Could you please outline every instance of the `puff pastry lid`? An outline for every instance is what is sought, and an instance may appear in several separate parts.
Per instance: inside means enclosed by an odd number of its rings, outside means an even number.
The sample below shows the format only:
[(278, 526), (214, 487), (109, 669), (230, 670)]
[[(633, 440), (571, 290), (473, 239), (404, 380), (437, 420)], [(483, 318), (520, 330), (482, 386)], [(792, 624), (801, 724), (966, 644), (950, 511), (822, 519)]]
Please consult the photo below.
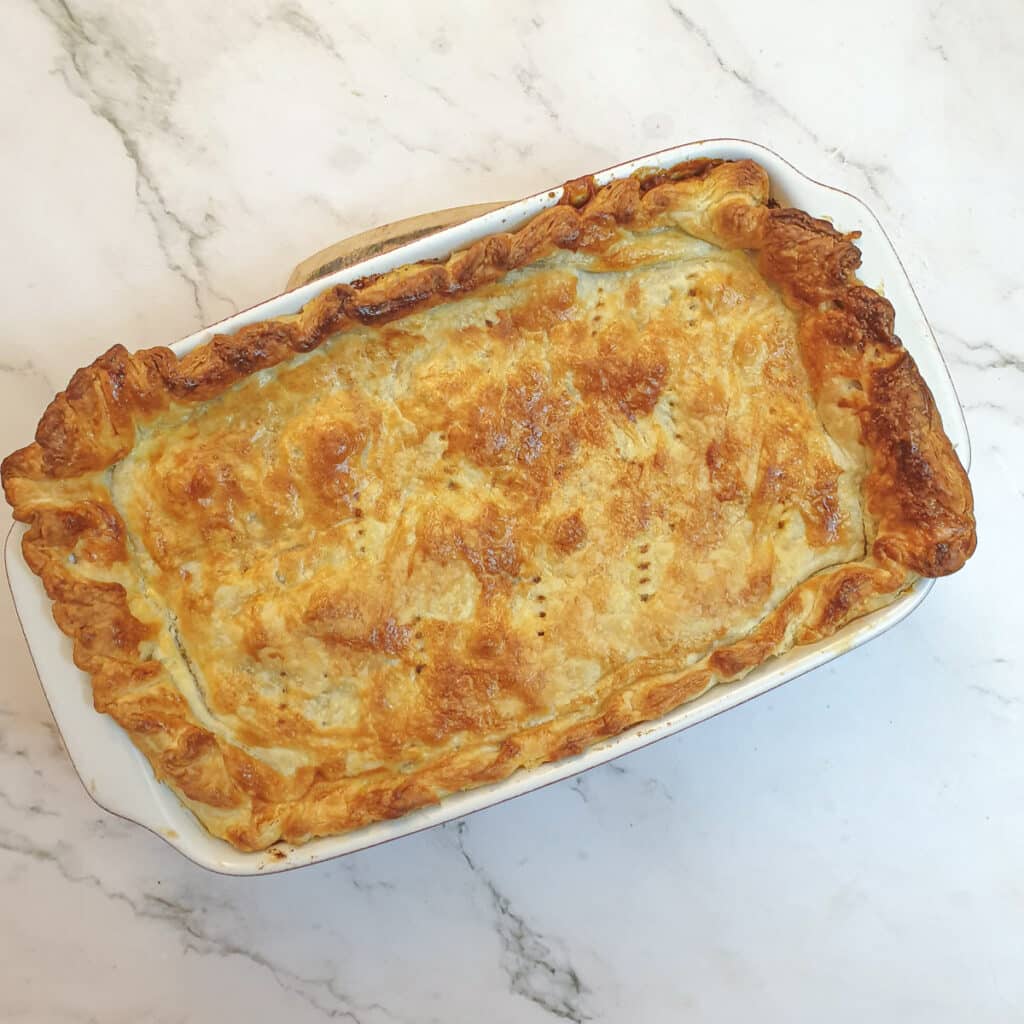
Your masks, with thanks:
[(895, 335), (891, 304), (858, 281), (856, 236), (770, 201), (766, 173), (752, 162), (697, 161), (598, 187), (589, 178), (567, 184), (562, 201), (513, 234), (494, 235), (447, 259), (328, 289), (298, 313), (220, 336), (181, 359), (163, 347), (131, 354), (118, 345), (77, 374), (44, 414), (34, 443), (3, 462), (4, 491), (27, 530), (23, 549), (92, 683), (96, 708), (114, 717), (205, 827), (244, 850), (346, 831), (555, 758), (665, 712), (796, 644), (813, 641), (892, 599), (919, 578), (955, 572), (975, 548), (971, 490), (920, 374)]

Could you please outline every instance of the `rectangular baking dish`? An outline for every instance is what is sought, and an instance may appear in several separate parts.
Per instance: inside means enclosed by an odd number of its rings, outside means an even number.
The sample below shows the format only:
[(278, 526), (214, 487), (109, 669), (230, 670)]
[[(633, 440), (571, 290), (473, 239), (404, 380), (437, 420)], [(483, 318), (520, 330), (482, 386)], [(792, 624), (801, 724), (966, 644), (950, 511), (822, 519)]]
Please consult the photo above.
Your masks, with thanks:
[[(577, 774), (698, 723), (815, 668), (874, 637), (902, 620), (921, 603), (935, 581), (923, 580), (889, 606), (853, 622), (825, 642), (797, 648), (757, 668), (741, 681), (721, 685), (660, 719), (641, 724), (574, 757), (519, 772), (504, 781), (445, 798), (441, 803), (340, 836), (317, 839), (296, 848), (280, 844), (268, 851), (247, 854), (208, 834), (170, 791), (156, 780), (148, 763), (113, 720), (93, 709), (90, 680), (71, 661), (71, 643), (54, 624), (48, 598), (20, 554), (24, 526), (16, 524), (6, 540), (5, 559), (13, 599), (45, 694), (71, 760), (90, 796), (105, 809), (150, 829), (196, 863), (211, 870), (236, 875), (270, 873), (323, 861), (422, 830)], [(641, 167), (667, 167), (694, 157), (753, 158), (768, 171), (777, 200), (831, 220), (843, 230), (860, 229), (863, 264), (859, 275), (866, 283), (883, 291), (896, 308), (896, 330), (931, 388), (946, 431), (966, 468), (971, 455), (963, 414), (936, 342), (899, 258), (873, 213), (854, 196), (808, 178), (771, 150), (744, 140), (714, 139), (682, 145), (611, 167), (595, 175), (599, 185), (626, 176)], [(230, 317), (170, 346), (181, 355), (220, 333), (230, 333), (254, 322), (294, 312), (326, 287), (420, 260), (441, 257), (494, 232), (514, 229), (559, 200), (561, 187), (529, 197), (343, 269)]]

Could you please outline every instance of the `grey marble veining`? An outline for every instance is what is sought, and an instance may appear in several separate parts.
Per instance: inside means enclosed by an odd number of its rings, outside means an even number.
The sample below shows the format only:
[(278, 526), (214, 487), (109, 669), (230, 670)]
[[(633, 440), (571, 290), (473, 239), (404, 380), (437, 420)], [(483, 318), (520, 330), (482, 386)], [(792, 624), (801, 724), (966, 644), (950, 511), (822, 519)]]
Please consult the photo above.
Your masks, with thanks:
[(1018, 587), (1024, 568), (1019, 526), (1024, 502), (1024, 295), (1018, 250), (1024, 73), (1019, 4), (892, 3), (718, 6), (671, 0), (625, 4), (351, 5), (323, 0), (161, 6), (93, 0), (17, 0), (5, 11), (0, 100), (4, 329), (0, 344), (0, 450), (27, 443), (45, 404), (76, 368), (117, 340), (131, 347), (165, 343), (280, 290), (293, 264), (341, 236), (424, 210), (522, 195), (622, 159), (694, 138), (740, 135), (770, 145), (806, 173), (864, 197), (894, 240), (934, 327), (968, 416), (981, 541), (964, 572), (940, 584), (915, 616), (867, 647), (752, 703), (616, 763), (465, 820), (335, 862), (265, 879), (226, 879), (195, 868), (154, 836), (97, 808), (79, 785), (53, 726), (5, 591), (0, 600), (0, 1017), (10, 1021), (197, 1022), (229, 1019), (376, 1022), (665, 1021), (1010, 1021), (1024, 1015), (1021, 956), (1024, 760)]

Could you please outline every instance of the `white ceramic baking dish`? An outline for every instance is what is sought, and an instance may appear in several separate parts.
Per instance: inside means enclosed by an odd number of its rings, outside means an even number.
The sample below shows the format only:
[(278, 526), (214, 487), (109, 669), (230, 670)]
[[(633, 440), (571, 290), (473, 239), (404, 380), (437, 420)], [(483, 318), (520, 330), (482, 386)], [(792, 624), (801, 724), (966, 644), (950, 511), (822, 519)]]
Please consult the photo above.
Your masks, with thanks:
[[(170, 790), (157, 782), (147, 762), (112, 719), (93, 710), (89, 679), (72, 664), (70, 643), (52, 621), (49, 599), (22, 559), (20, 543), (24, 528), (17, 524), (7, 538), (5, 558), (12, 593), (46, 697), (73, 763), (89, 794), (105, 809), (151, 829), (194, 862), (212, 870), (238, 875), (276, 872), (337, 857), (436, 825), (577, 774), (686, 728), (763, 693), (871, 639), (903, 619), (921, 603), (934, 582), (923, 580), (891, 605), (853, 623), (825, 642), (796, 649), (756, 669), (742, 681), (718, 686), (700, 698), (659, 719), (641, 725), (569, 759), (518, 772), (507, 780), (446, 798), (439, 804), (341, 836), (318, 839), (299, 847), (279, 846), (265, 853), (243, 853), (206, 833)], [(857, 198), (808, 178), (771, 150), (743, 140), (717, 139), (686, 144), (609, 168), (596, 175), (599, 184), (626, 176), (640, 167), (666, 167), (693, 157), (753, 158), (767, 168), (778, 201), (829, 219), (845, 230), (861, 230), (862, 280), (883, 290), (895, 307), (897, 331), (932, 390), (946, 430), (965, 466), (970, 466), (969, 443), (962, 411), (930, 328), (898, 256), (873, 213)], [(171, 346), (183, 354), (218, 333), (230, 333), (249, 323), (293, 312), (328, 285), (376, 273), (410, 262), (443, 256), (495, 231), (513, 229), (559, 200), (560, 187), (513, 203), (342, 270), (235, 315)]]

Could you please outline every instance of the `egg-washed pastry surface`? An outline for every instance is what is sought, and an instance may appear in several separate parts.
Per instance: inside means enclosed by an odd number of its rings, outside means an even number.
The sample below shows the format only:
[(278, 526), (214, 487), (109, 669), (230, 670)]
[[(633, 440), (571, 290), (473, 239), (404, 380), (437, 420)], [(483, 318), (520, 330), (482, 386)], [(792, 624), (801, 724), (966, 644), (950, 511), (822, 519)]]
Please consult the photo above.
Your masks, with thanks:
[(567, 184), (563, 201), (513, 234), (494, 235), (447, 259), (328, 289), (298, 313), (218, 337), (181, 359), (165, 348), (131, 354), (117, 346), (78, 374), (42, 418), (35, 443), (4, 461), (4, 487), (18, 518), (29, 524), (23, 551), (52, 597), (56, 622), (73, 638), (76, 662), (91, 674), (96, 708), (113, 716), (206, 827), (244, 850), (346, 831), (558, 757), (661, 714), (797, 644), (813, 641), (894, 598), (920, 577), (957, 570), (975, 546), (970, 487), (913, 361), (894, 336), (891, 305), (857, 280), (855, 236), (770, 201), (766, 174), (753, 162), (696, 161), (597, 188), (590, 178)]

